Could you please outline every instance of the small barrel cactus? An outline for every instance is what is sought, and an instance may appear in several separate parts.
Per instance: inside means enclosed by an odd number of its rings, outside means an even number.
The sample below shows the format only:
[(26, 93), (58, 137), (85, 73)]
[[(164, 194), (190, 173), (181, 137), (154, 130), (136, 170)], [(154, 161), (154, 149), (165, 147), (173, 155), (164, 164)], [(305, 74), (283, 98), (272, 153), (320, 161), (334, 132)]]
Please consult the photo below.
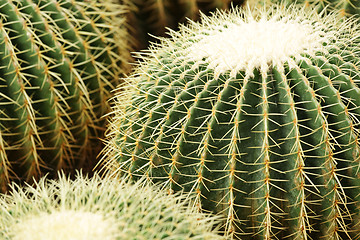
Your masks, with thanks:
[(222, 239), (212, 228), (217, 221), (215, 217), (197, 213), (182, 196), (169, 195), (159, 189), (140, 180), (134, 184), (107, 177), (101, 179), (96, 173), (91, 179), (78, 173), (75, 180), (70, 180), (61, 173), (58, 180), (49, 180), (43, 178), (33, 187), (29, 186), (21, 188), (14, 184), (10, 195), (0, 195), (0, 238), (4, 240), (65, 240), (69, 239), (84, 240), (117, 240), (134, 239), (195, 240), (211, 240)]
[(0, 7), (0, 181), (0, 185), (4, 190), (8, 180), (16, 177), (27, 180), (39, 177), (50, 170), (67, 169), (84, 166), (90, 167), (102, 145), (97, 139), (103, 135), (103, 116), (109, 109), (107, 102), (109, 92), (119, 83), (119, 77), (123, 73), (127, 57), (126, 32), (124, 28), (124, 8), (111, 0), (84, 1), (62, 0), (58, 1), (46, 0), (0, 0)]
[(143, 58), (133, 76), (127, 79), (126, 90), (118, 94), (114, 101), (113, 116), (108, 129), (107, 146), (104, 150), (103, 166), (108, 172), (115, 171), (134, 180), (143, 175), (152, 182), (163, 182), (170, 191), (183, 191), (195, 196), (196, 203), (201, 210), (222, 214), (226, 219), (223, 225), (223, 231), (232, 238), (256, 239), (351, 239), (358, 218), (360, 199), (360, 149), (359, 145), (360, 83), (360, 26), (351, 20), (337, 21), (336, 14), (321, 16), (315, 11), (309, 12), (295, 6), (287, 9), (275, 7), (253, 11), (235, 9), (229, 13), (220, 11), (210, 17), (203, 16), (201, 23), (192, 23), (188, 26), (182, 26), (179, 32), (171, 32), (171, 38), (166, 39), (143, 54)]

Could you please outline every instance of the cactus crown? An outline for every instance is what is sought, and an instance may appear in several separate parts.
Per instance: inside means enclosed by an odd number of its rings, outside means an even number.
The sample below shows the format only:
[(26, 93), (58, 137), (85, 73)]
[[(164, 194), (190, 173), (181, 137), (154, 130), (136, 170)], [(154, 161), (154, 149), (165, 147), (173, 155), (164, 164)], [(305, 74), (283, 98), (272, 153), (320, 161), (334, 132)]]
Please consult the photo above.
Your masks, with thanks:
[(84, 211), (78, 210), (77, 211), (71, 210), (61, 210), (51, 213), (43, 212), (39, 214), (30, 215), (20, 219), (17, 223), (10, 227), (11, 228), (10, 239), (15, 240), (20, 240), (24, 239), (33, 240), (42, 240), (49, 239), (47, 240), (64, 239), (82, 239), (95, 240), (100, 239), (111, 240), (116, 239), (116, 218), (106, 216), (106, 218), (101, 214)]
[(155, 186), (150, 185), (141, 180), (135, 183), (130, 183), (126, 181), (107, 177), (101, 179), (96, 173), (91, 179), (78, 173), (75, 180), (71, 180), (63, 174), (59, 174), (59, 180), (49, 180), (45, 177), (40, 179), (35, 186), (20, 187), (16, 184), (12, 184), (12, 192), (8, 195), (0, 195), (0, 239), (16, 240), (25, 239), (30, 240), (85, 239), (93, 240), (98, 239), (112, 240), (119, 239), (175, 239), (179, 240), (188, 239), (221, 239), (212, 229), (217, 221), (215, 217), (211, 217), (203, 214), (197, 213), (182, 196), (170, 196)]
[(133, 76), (128, 79), (130, 90), (119, 93), (115, 99), (113, 118), (108, 130), (108, 143), (105, 151), (104, 166), (135, 179), (144, 174), (150, 181), (163, 181), (171, 191), (183, 190), (196, 196), (196, 202), (201, 209), (223, 214), (226, 219), (223, 231), (232, 236), (239, 236), (243, 239), (320, 239), (350, 239), (353, 235), (352, 227), (356, 223), (355, 216), (359, 214), (360, 184), (358, 172), (360, 147), (358, 140), (359, 132), (360, 100), (359, 47), (360, 33), (359, 26), (350, 19), (338, 22), (335, 14), (323, 16), (295, 7), (286, 9), (275, 7), (252, 13), (246, 10), (235, 10), (231, 13), (219, 12), (211, 17), (202, 16), (202, 22), (183, 26), (179, 32), (171, 32), (171, 38), (162, 40), (162, 44), (154, 47), (147, 52)]
[(164, 239), (172, 233), (172, 239), (183, 239), (196, 236), (196, 239), (220, 239), (217, 235), (209, 231), (214, 223), (214, 218), (204, 218), (204, 215), (198, 214), (181, 202), (182, 197), (167, 196), (154, 187), (149, 186), (143, 182), (139, 182), (134, 185), (108, 178), (101, 180), (97, 175), (91, 179), (78, 175), (74, 182), (61, 175), (59, 181), (41, 179), (35, 188), (31, 187), (21, 188), (14, 186), (11, 196), (2, 196), (0, 203), (2, 210), (0, 217), (0, 226), (4, 229), (1, 233), (9, 239), (23, 239), (24, 235), (28, 239), (64, 239), (96, 239), (124, 239), (136, 236), (146, 239)]
[(328, 45), (338, 34), (335, 28), (330, 30), (326, 25), (327, 21), (317, 23), (317, 19), (312, 16), (307, 16), (303, 11), (299, 11), (296, 15), (290, 14), (284, 17), (285, 12), (275, 12), (270, 15), (269, 12), (261, 12), (259, 16), (255, 16), (250, 11), (245, 14), (246, 18), (239, 18), (240, 12), (228, 13), (226, 23), (221, 15), (214, 18), (203, 17), (202, 25), (196, 31), (201, 34), (189, 39), (194, 39), (195, 43), (184, 49), (189, 52), (180, 53), (190, 58), (187, 60), (199, 63), (203, 58), (209, 67), (215, 69), (215, 75), (229, 71), (234, 75), (239, 72), (243, 71), (252, 76), (255, 68), (259, 69), (262, 73), (266, 74), (271, 66), (279, 68), (283, 68), (285, 62), (289, 63), (292, 67), (296, 66), (298, 60), (305, 54), (313, 56), (318, 52), (324, 52), (326, 50), (324, 45)]

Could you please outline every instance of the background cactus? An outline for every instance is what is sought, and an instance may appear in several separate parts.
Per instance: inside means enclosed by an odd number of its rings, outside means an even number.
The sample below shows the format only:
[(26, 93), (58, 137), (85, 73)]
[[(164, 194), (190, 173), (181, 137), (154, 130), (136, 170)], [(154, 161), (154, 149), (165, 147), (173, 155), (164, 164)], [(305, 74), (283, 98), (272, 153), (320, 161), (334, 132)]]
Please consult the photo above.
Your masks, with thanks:
[(357, 222), (360, 202), (359, 159), (359, 126), (360, 96), (359, 47), (360, 33), (359, 26), (350, 20), (336, 21), (336, 13), (321, 17), (315, 11), (309, 12), (293, 6), (287, 9), (274, 7), (252, 13), (246, 10), (235, 10), (230, 13), (220, 12), (211, 17), (202, 16), (201, 22), (181, 27), (180, 32), (170, 32), (171, 38), (162, 40), (162, 44), (153, 47), (145, 53), (137, 69), (124, 86), (127, 90), (118, 94), (114, 101), (113, 117), (108, 130), (108, 142), (104, 152), (104, 168), (134, 179), (145, 175), (149, 181), (163, 182), (170, 191), (184, 190), (195, 197), (195, 203), (203, 210), (222, 214), (226, 219), (223, 227), (224, 233), (234, 238), (249, 239), (350, 239), (354, 236), (353, 227)]
[(33, 187), (28, 186), (23, 188), (13, 185), (11, 195), (1, 195), (0, 200), (0, 238), (6, 240), (44, 240), (67, 239), (105, 240), (126, 239), (165, 239), (184, 240), (207, 239), (211, 240), (222, 239), (212, 228), (216, 222), (214, 217), (207, 216), (203, 214), (196, 213), (181, 196), (170, 196), (154, 186), (150, 186), (142, 181), (132, 184), (126, 182), (108, 178), (102, 179), (97, 175), (90, 179), (78, 173), (76, 180), (70, 180), (61, 174), (58, 180), (47, 180), (43, 178)]
[(120, 4), (127, 6), (130, 10), (127, 15), (129, 31), (133, 37), (132, 41), (134, 50), (139, 50), (148, 47), (149, 41), (153, 41), (158, 40), (153, 36), (165, 36), (166, 32), (166, 28), (177, 29), (179, 23), (185, 22), (186, 18), (194, 20), (199, 20), (200, 10), (204, 13), (208, 13), (217, 9), (229, 9), (231, 5), (240, 6), (244, 0), (119, 0)]
[(128, 54), (126, 40), (126, 32), (123, 25), (124, 8), (112, 0), (78, 1), (62, 0), (58, 1), (44, 0), (0, 0), (0, 7), (0, 156), (0, 185), (4, 191), (8, 178), (24, 178), (29, 181), (32, 177), (37, 178), (50, 170), (71, 169), (79, 167), (92, 168), (93, 160), (102, 146), (97, 138), (102, 136), (104, 120), (99, 118), (108, 110), (107, 98), (111, 89), (119, 83), (119, 76), (123, 73)]

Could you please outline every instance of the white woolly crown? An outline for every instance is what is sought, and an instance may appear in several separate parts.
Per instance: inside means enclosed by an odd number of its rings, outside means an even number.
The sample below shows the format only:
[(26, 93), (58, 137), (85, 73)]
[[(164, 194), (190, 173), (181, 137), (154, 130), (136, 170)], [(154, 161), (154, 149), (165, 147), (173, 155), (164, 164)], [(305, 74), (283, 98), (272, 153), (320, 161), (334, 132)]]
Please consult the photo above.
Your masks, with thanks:
[[(332, 46), (343, 40), (346, 27), (350, 22), (339, 24), (334, 13), (327, 16), (319, 16), (314, 10), (312, 13), (294, 6), (287, 9), (278, 8), (258, 9), (254, 11), (236, 9), (230, 13), (218, 12), (210, 17), (202, 16), (202, 23), (191, 23), (188, 27), (182, 26), (181, 33), (171, 32), (174, 42), (182, 47), (175, 46), (179, 58), (198, 63), (207, 63), (208, 67), (215, 70), (215, 77), (229, 70), (233, 76), (240, 71), (244, 71), (248, 77), (253, 76), (254, 69), (259, 69), (262, 74), (266, 74), (270, 67), (277, 67), (281, 72), (286, 62), (290, 68), (296, 67), (299, 60), (303, 59), (303, 56), (313, 56), (320, 53), (325, 55)], [(164, 40), (170, 47), (174, 48), (172, 40)]]
[(328, 42), (328, 35), (321, 35), (322, 31), (307, 23), (301, 23), (297, 21), (289, 22), (283, 20), (265, 19), (258, 21), (243, 22), (239, 24), (232, 24), (221, 31), (213, 30), (210, 36), (205, 37), (191, 47), (188, 56), (197, 61), (205, 57), (211, 66), (221, 72), (232, 69), (241, 70), (251, 69), (260, 67), (265, 70), (269, 64), (276, 65), (281, 65), (285, 62), (291, 61), (292, 56), (298, 56), (303, 53), (308, 53), (313, 54), (314, 51), (322, 49), (322, 42)]
[(111, 240), (115, 239), (117, 230), (115, 226), (117, 226), (116, 219), (105, 219), (103, 215), (101, 214), (78, 210), (62, 210), (60, 211), (56, 211), (52, 213), (42, 213), (39, 215), (31, 215), (24, 219), (19, 219), (18, 223), (12, 226), (14, 234), (13, 240), (21, 240), (25, 239), (30, 240), (41, 240), (45, 239), (52, 240), (63, 240), (67, 239), (82, 240), (99, 240), (97, 239)]

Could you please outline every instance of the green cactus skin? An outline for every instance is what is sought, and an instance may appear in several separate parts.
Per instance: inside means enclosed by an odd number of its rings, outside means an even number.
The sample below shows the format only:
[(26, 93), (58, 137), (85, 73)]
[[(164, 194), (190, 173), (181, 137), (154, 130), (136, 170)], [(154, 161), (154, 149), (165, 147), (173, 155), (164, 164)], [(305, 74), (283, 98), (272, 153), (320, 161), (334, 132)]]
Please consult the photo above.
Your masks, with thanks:
[(170, 191), (176, 192), (180, 190), (195, 196), (196, 203), (201, 210), (222, 214), (226, 219), (223, 226), (224, 233), (234, 238), (248, 239), (350, 239), (355, 235), (353, 228), (358, 219), (360, 198), (359, 163), (359, 129), (360, 93), (359, 50), (360, 33), (359, 26), (349, 20), (337, 22), (336, 13), (324, 16), (293, 6), (288, 9), (274, 7), (252, 13), (246, 10), (235, 10), (230, 13), (220, 12), (211, 17), (203, 16), (201, 22), (181, 27), (179, 32), (170, 32), (171, 37), (142, 54), (143, 58), (133, 76), (128, 78), (123, 92), (114, 98), (113, 116), (107, 132), (107, 145), (103, 152), (103, 169), (109, 172), (116, 172), (133, 179), (146, 175), (149, 181), (164, 183)]
[(118, 83), (127, 57), (125, 37), (126, 33), (123, 25), (123, 7), (109, 0), (87, 1), (77, 1), (63, 0), (59, 1), (41, 0), (0, 0), (0, 7), (0, 156), (0, 185), (4, 191), (8, 180), (16, 177), (28, 180), (39, 177), (48, 171), (81, 167), (92, 168), (93, 162), (101, 145), (97, 138), (103, 135), (103, 122), (100, 118), (109, 108), (106, 102), (110, 92)]
[(0, 195), (0, 238), (4, 240), (54, 240), (58, 239), (115, 240), (133, 239), (196, 240), (219, 240), (223, 238), (212, 229), (217, 222), (216, 217), (198, 213), (182, 195), (169, 195), (161, 190), (156, 186), (150, 185), (141, 180), (135, 184), (107, 177), (101, 179), (96, 173), (91, 179), (78, 173), (75, 180), (70, 180), (63, 174), (59, 174), (59, 180), (49, 180), (43, 178), (33, 187), (20, 187), (13, 184), (11, 194), (5, 195)]
[(200, 15), (200, 11), (204, 13), (208, 13), (217, 9), (229, 9), (231, 5), (235, 6), (243, 4), (243, 0), (119, 0), (121, 4), (126, 6), (130, 10), (127, 17), (128, 21), (129, 31), (134, 38), (133, 41), (134, 42), (133, 47), (136, 51), (148, 47), (149, 41), (155, 41), (156, 39), (150, 35), (159, 36), (166, 36), (166, 28), (177, 29), (179, 23), (184, 23), (187, 18), (194, 20), (198, 20)]
[(282, 4), (286, 6), (296, 3), (304, 6), (309, 9), (315, 9), (320, 13), (324, 11), (327, 12), (334, 11), (340, 17), (347, 17), (360, 14), (360, 0), (332, 0), (328, 1), (322, 0), (296, 0), (298, 1), (290, 0), (283, 0), (279, 1), (273, 0), (248, 0), (244, 2), (252, 6), (257, 5), (266, 5), (274, 3), (275, 4)]

